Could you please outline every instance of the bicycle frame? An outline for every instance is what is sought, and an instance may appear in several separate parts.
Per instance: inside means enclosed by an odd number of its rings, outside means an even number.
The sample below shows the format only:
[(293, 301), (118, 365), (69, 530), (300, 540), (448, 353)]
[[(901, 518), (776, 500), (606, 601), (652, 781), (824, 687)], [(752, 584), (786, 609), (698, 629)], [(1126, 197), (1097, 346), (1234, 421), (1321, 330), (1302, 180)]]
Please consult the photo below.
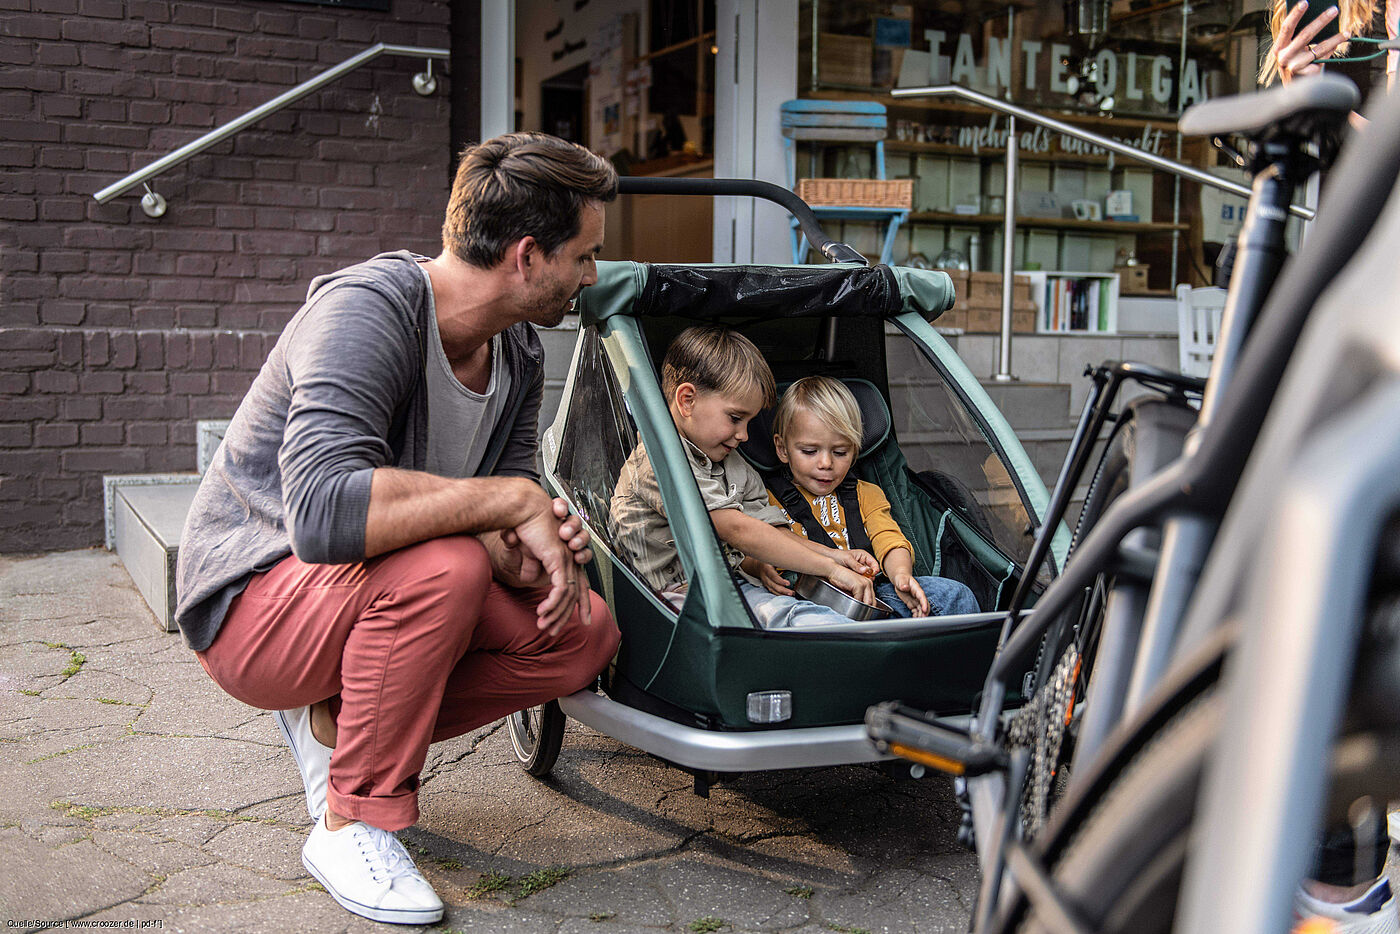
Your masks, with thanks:
[[(1182, 458), (1112, 505), (1069, 561), (1066, 571), (1046, 589), (1030, 618), (1015, 628), (1008, 619), (1007, 638), (992, 667), (971, 732), (972, 741), (995, 745), (1001, 727), (1007, 675), (1028, 660), (1052, 625), (1099, 574), (1126, 564), (1141, 575), (1143, 562), (1123, 553), (1120, 543), (1135, 529), (1160, 523), (1164, 530), (1161, 550), (1145, 576), (1153, 582), (1135, 661), (1128, 702), (1137, 702), (1159, 680), (1177, 644), (1180, 624), (1215, 538), (1219, 520), (1232, 495), (1255, 434), (1236, 436), (1234, 446), (1206, 445), (1213, 416), (1233, 379), (1241, 353), (1283, 264), (1285, 213), (1293, 192), (1320, 163), (1304, 146), (1316, 127), (1310, 125), (1306, 132), (1264, 134), (1255, 146), (1253, 195), (1242, 231), (1218, 346), (1195, 435)], [(984, 929), (1003, 893), (1003, 869), (1021, 801), (1023, 773), (1014, 754), (1010, 758), (1012, 775), (993, 773), (967, 778), (966, 792), (984, 874), (974, 929)], [(1087, 452), (1073, 448), (1060, 480), (1087, 463)], [(1260, 422), (1272, 396), (1271, 391), (1251, 401)], [(1094, 437), (1076, 431), (1076, 442), (1083, 446)], [(1038, 566), (1027, 568), (1022, 580), (1032, 577)]]

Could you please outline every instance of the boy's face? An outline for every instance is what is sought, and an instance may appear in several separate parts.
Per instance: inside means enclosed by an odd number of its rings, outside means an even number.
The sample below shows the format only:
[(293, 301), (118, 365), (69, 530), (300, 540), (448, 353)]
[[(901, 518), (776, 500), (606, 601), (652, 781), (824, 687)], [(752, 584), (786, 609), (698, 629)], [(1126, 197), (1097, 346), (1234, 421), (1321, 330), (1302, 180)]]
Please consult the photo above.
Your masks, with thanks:
[(780, 459), (789, 466), (794, 482), (808, 492), (817, 495), (830, 494), (844, 479), (855, 461), (856, 447), (836, 433), (812, 413), (799, 408), (790, 420), (786, 436), (774, 435), (775, 449)]
[(727, 393), (698, 390), (692, 383), (682, 383), (676, 390), (672, 407), (677, 427), (681, 434), (714, 462), (720, 462), (748, 437), (748, 423), (761, 409), (763, 400), (761, 389), (755, 386), (739, 393)]

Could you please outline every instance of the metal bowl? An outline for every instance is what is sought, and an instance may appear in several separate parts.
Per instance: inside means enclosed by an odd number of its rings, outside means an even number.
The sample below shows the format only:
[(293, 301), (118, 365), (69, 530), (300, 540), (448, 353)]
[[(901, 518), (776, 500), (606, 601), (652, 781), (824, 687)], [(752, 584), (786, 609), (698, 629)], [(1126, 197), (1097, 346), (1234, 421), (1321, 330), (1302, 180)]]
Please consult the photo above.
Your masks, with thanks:
[(793, 587), (794, 592), (802, 598), (829, 608), (856, 621), (879, 620), (892, 618), (895, 614), (889, 606), (877, 598), (874, 605), (863, 603), (821, 578), (813, 575), (799, 574)]

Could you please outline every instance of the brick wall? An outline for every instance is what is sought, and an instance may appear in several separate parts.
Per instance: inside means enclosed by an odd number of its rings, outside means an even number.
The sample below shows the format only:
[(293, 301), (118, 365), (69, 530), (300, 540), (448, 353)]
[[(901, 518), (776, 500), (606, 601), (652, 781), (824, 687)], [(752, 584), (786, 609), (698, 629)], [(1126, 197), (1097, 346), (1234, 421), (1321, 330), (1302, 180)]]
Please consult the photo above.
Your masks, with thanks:
[(139, 209), (139, 190), (98, 206), (93, 192), (376, 42), (448, 48), (450, 0), (393, 0), (388, 13), (256, 0), (0, 0), (0, 553), (91, 546), (102, 542), (102, 474), (194, 470), (196, 419), (229, 417), (314, 276), (388, 250), (407, 248), (434, 255), (448, 186), (448, 80), (430, 98), (419, 97), (409, 86), (422, 61), (384, 57), (160, 176), (152, 183), (170, 205), (164, 218), (151, 220)]

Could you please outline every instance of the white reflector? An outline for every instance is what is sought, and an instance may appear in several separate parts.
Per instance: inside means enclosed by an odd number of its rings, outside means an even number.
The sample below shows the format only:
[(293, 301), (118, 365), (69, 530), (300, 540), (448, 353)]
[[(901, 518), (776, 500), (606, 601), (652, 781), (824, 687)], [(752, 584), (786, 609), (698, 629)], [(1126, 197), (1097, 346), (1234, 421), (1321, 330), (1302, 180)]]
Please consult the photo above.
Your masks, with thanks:
[(786, 721), (791, 718), (791, 692), (786, 690), (752, 692), (747, 695), (747, 719), (754, 723), (774, 723)]

